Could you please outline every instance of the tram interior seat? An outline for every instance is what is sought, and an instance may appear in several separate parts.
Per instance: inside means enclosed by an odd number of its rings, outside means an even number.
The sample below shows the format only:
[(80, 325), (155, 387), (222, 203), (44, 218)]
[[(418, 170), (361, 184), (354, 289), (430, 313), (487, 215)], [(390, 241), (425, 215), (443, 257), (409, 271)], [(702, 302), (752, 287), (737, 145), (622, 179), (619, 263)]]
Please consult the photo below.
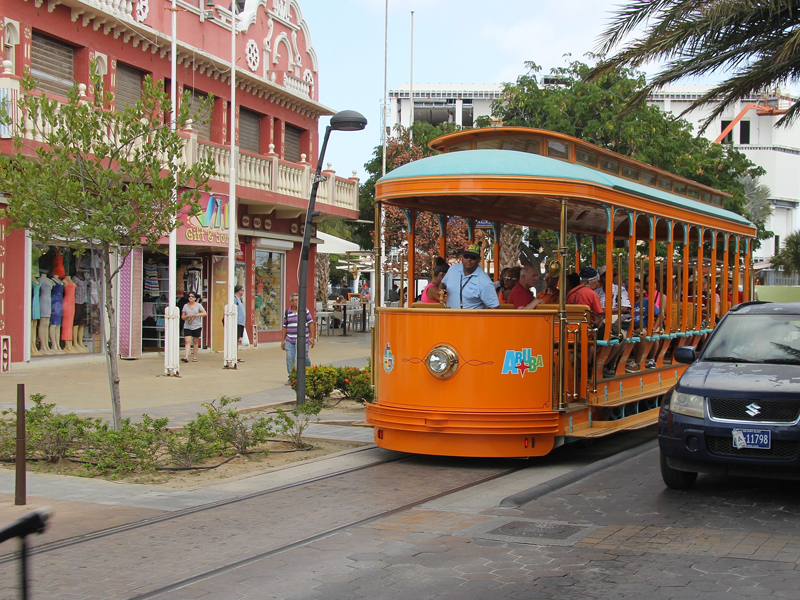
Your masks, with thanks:
[[(427, 308), (440, 309), (447, 308), (447, 306), (440, 303), (415, 302), (411, 304), (411, 308)], [(499, 309), (514, 310), (517, 308), (512, 304), (508, 303), (504, 303), (499, 305)]]

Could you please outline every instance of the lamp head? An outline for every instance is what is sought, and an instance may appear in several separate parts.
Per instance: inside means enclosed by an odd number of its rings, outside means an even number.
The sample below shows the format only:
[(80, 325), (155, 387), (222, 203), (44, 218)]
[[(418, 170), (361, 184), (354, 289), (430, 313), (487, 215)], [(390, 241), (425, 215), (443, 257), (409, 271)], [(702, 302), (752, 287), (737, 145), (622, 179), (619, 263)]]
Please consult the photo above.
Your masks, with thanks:
[(330, 126), (332, 130), (351, 131), (363, 130), (367, 124), (367, 119), (358, 112), (350, 110), (345, 110), (337, 113), (331, 117)]

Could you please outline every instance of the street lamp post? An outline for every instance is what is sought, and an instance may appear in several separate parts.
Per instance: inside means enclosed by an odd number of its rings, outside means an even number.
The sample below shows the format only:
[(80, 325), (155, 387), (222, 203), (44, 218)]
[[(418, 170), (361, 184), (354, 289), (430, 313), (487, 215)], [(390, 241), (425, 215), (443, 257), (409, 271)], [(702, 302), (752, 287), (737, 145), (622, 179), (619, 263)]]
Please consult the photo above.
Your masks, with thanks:
[[(320, 176), (329, 135), (332, 130), (347, 131), (354, 131), (363, 130), (367, 124), (367, 119), (357, 111), (346, 110), (337, 113), (332, 117), (326, 129), (312, 186), (305, 221), (301, 251), (298, 291), (298, 316), (297, 320), (298, 336), (296, 350), (296, 369), (297, 373), (296, 394), (296, 402), (298, 406), (305, 404), (305, 394), (306, 386), (305, 377), (307, 336), (305, 315), (307, 300), (307, 280), (312, 222), (313, 217), (319, 214), (315, 209), (315, 202), (319, 183), (326, 179)], [(303, 341), (299, 340), (301, 324), (303, 332)]]

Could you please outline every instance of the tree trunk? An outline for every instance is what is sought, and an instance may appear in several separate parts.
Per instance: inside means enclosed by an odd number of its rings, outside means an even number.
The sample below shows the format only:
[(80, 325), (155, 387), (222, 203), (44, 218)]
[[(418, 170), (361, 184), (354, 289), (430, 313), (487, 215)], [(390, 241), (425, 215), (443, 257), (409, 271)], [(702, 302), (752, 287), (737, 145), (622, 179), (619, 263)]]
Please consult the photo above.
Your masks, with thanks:
[(519, 266), (519, 259), (520, 251), (519, 246), (523, 236), (523, 232), (521, 228), (515, 225), (509, 225), (507, 224), (502, 226), (500, 234), (500, 269)]
[(121, 411), (120, 380), (118, 368), (117, 340), (118, 334), (113, 294), (112, 279), (113, 273), (111, 265), (111, 251), (109, 245), (103, 245), (102, 252), (104, 275), (104, 299), (105, 315), (101, 315), (101, 327), (105, 330), (107, 318), (109, 326), (106, 344), (106, 355), (112, 404), (113, 424), (115, 429), (121, 429)]
[(317, 301), (323, 302), (323, 306), (327, 306), (328, 294), (328, 288), (330, 276), (330, 255), (317, 252), (316, 257), (316, 273), (315, 271), (316, 279), (317, 293), (316, 297)]

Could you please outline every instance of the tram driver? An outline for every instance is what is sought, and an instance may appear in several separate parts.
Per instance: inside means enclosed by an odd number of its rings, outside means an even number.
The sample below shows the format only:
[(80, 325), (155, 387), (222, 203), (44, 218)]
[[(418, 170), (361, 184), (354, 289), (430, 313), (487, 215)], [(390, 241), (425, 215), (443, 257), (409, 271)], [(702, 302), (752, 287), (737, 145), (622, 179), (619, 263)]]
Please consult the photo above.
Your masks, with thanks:
[(447, 291), (447, 308), (470, 309), (495, 308), (499, 307), (499, 301), (492, 281), (479, 265), (481, 250), (479, 245), (472, 243), (465, 248), (462, 254), (461, 263), (451, 266), (439, 287)]

